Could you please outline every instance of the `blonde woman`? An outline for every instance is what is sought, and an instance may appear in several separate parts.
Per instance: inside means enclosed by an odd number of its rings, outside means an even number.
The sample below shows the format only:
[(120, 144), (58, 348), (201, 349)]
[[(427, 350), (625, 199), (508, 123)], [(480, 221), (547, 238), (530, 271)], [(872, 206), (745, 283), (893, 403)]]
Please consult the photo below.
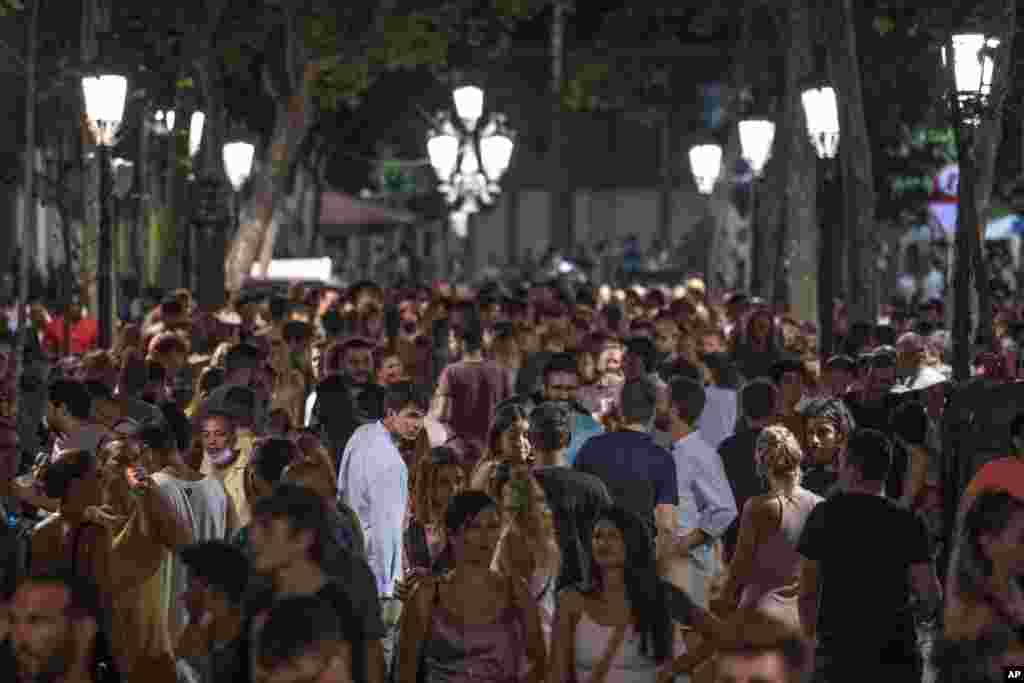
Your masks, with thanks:
[(740, 608), (750, 608), (768, 613), (798, 628), (800, 624), (798, 608), (800, 557), (796, 551), (796, 546), (808, 516), (822, 498), (800, 486), (803, 453), (794, 435), (784, 427), (776, 425), (762, 431), (756, 442), (755, 459), (758, 472), (768, 485), (769, 493), (749, 499), (743, 508), (737, 546), (722, 593), (714, 606), (715, 611), (721, 613)]

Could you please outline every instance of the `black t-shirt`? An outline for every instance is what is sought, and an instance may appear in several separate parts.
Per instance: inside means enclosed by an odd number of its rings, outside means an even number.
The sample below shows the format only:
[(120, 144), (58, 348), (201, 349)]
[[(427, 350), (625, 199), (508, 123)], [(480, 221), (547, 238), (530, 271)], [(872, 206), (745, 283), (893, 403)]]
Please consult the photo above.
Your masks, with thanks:
[[(339, 615), (346, 639), (352, 644), (352, 667), (355, 683), (365, 683), (367, 676), (366, 641), (382, 639), (386, 632), (381, 616), (375, 580), (365, 560), (345, 553), (337, 553), (325, 569), (330, 575), (329, 581), (316, 593), (316, 597), (331, 605)], [(254, 621), (267, 614), (276, 599), (269, 585), (263, 584), (253, 590), (247, 602), (245, 632), (252, 635)], [(240, 679), (247, 681), (249, 654), (246, 650), (253, 645), (247, 637), (242, 653), (244, 672)]]
[[(758, 475), (755, 460), (756, 441), (761, 432), (761, 429), (746, 429), (726, 438), (719, 447), (718, 452), (721, 458), (726, 476), (732, 489), (736, 504), (736, 509), (742, 511), (746, 501), (755, 496), (767, 493), (767, 487), (763, 478)], [(739, 516), (729, 526), (723, 538), (727, 559), (731, 557), (738, 539)]]
[(534, 469), (534, 475), (542, 487), (553, 514), (562, 555), (561, 573), (557, 583), (557, 589), (579, 583), (588, 583), (590, 579), (590, 557), (587, 550), (590, 546), (590, 536), (597, 518), (603, 509), (612, 504), (612, 498), (603, 481), (594, 475), (564, 467), (543, 467)]
[(819, 563), (819, 601), (817, 623), (820, 650), (832, 658), (857, 662), (873, 657), (893, 664), (917, 657), (915, 627), (909, 607), (910, 588), (908, 572), (909, 566), (930, 561), (928, 537), (924, 525), (916, 515), (885, 498), (868, 494), (840, 492), (816, 506), (806, 522), (797, 549), (802, 556)]

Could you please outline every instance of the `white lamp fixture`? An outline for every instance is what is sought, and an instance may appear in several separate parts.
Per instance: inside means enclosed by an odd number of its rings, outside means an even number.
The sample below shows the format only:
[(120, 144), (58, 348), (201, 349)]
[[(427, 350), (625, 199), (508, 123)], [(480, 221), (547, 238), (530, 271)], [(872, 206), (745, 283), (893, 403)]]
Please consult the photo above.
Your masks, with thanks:
[(255, 150), (254, 145), (247, 142), (237, 141), (226, 143), (223, 148), (223, 160), (226, 173), (235, 191), (239, 192), (251, 173)]
[(510, 164), (515, 145), (512, 137), (503, 130), (503, 118), (498, 117), (490, 122), (481, 135), (480, 142), (480, 160), (485, 174), (493, 183), (497, 183), (507, 170)]
[(117, 132), (122, 122), (127, 92), (127, 78), (118, 75), (84, 76), (82, 83), (86, 113), (97, 144), (108, 148), (114, 144)]
[(459, 140), (453, 127), (449, 122), (442, 125), (441, 130), (431, 135), (427, 144), (429, 160), (432, 166), (439, 177), (443, 179), (451, 178), (457, 167), (459, 154)]
[(483, 112), (484, 95), (483, 90), (475, 86), (463, 86), (453, 91), (453, 98), (455, 102), (456, 113), (468, 130), (473, 131)]
[[(970, 33), (968, 34), (957, 34), (952, 37), (953, 62), (956, 90), (963, 95), (986, 96), (990, 95), (994, 66), (992, 52), (1001, 42), (996, 38), (989, 38), (982, 34)], [(944, 67), (947, 63), (949, 47), (947, 46), (942, 53)]]
[(775, 131), (775, 125), (772, 121), (761, 119), (747, 119), (739, 122), (738, 129), (743, 156), (750, 164), (756, 177), (762, 175), (765, 166), (771, 154)]
[(840, 128), (835, 90), (831, 87), (825, 86), (820, 88), (812, 88), (805, 91), (802, 95), (802, 99), (809, 136), (819, 158), (832, 159), (837, 153), (840, 135)]
[(713, 190), (721, 171), (722, 161), (722, 147), (715, 144), (703, 144), (692, 147), (689, 152), (689, 157), (692, 170), (698, 190), (702, 194), (710, 194)]
[(205, 114), (200, 111), (196, 111), (191, 114), (189, 134), (189, 153), (191, 157), (195, 157), (198, 152), (201, 145), (203, 132), (205, 121)]
[(515, 147), (514, 133), (507, 126), (504, 117), (498, 114), (491, 114), (482, 125), (478, 125), (483, 115), (483, 90), (474, 86), (464, 86), (452, 93), (457, 116), (463, 124), (460, 128), (443, 115), (439, 116), (437, 126), (428, 136), (427, 149), (430, 162), (439, 179), (439, 187), (449, 205), (458, 210), (453, 213), (453, 228), (458, 235), (464, 227), (464, 218), (494, 202), (500, 191), (499, 182), (509, 168)]

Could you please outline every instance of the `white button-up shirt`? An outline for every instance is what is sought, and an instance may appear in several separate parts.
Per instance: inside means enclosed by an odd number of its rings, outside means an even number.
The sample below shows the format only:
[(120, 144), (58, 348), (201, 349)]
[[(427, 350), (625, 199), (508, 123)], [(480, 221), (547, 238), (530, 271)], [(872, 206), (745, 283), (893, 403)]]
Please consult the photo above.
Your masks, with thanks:
[(698, 431), (675, 442), (673, 449), (673, 456), (676, 464), (679, 489), (679, 535), (685, 534), (699, 527), (713, 539), (720, 538), (737, 516), (737, 506), (720, 457), (701, 437)]
[(348, 440), (341, 460), (338, 484), (338, 499), (348, 504), (355, 512), (360, 520), (365, 540), (367, 561), (376, 578), (379, 596), (383, 598), (393, 597), (395, 583), (403, 577), (403, 532), (405, 515), (408, 504), (408, 470), (390, 434), (381, 421), (359, 427)]

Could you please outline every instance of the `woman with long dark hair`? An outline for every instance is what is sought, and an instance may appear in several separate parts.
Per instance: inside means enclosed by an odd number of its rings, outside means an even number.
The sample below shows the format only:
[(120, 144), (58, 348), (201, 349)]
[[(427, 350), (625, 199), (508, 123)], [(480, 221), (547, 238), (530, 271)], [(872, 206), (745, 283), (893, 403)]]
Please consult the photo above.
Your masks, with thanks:
[(447, 538), (444, 555), (450, 558), (453, 569), (444, 576), (422, 581), (405, 605), (399, 640), (397, 680), (403, 683), (422, 681), (429, 683), (516, 683), (522, 679), (524, 671), (545, 672), (546, 653), (538, 610), (525, 582), (501, 575), (490, 568), (501, 531), (500, 513), (493, 499), (480, 491), (463, 491), (451, 500), (445, 516)]
[(604, 511), (598, 519), (591, 537), (591, 585), (564, 589), (559, 596), (547, 683), (566, 683), (570, 681), (586, 681), (590, 683), (654, 683), (658, 678), (659, 670), (673, 663), (673, 627), (669, 609), (669, 597), (664, 585), (658, 578), (653, 544), (645, 523), (635, 514), (618, 505)]
[(417, 462), (415, 479), (411, 493), (412, 506), (411, 515), (405, 534), (406, 567), (413, 572), (430, 573), (446, 544), (445, 513), (450, 501), (466, 487), (467, 477), (455, 454), (451, 449), (442, 446), (431, 449), (428, 456)]
[(332, 374), (321, 381), (316, 388), (316, 400), (313, 407), (310, 428), (319, 433), (336, 463), (340, 463), (342, 453), (349, 439), (356, 429), (363, 424), (348, 381), (340, 374)]
[(514, 466), (529, 462), (531, 448), (528, 436), (529, 428), (529, 414), (522, 404), (510, 402), (501, 405), (497, 408), (488, 433), (485, 453), (473, 471), (470, 480), (470, 488), (484, 491), (493, 498), (497, 497), (492, 485), (495, 480), (494, 471), (498, 465), (503, 463)]

